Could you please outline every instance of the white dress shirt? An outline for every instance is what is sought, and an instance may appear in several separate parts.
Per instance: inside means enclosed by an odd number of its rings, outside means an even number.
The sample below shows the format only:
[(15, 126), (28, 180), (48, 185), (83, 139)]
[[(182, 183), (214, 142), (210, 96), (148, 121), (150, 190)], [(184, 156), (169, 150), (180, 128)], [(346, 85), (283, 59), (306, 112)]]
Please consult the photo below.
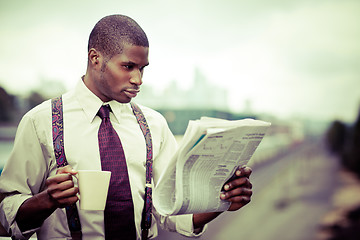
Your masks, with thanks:
[[(25, 114), (18, 127), (13, 150), (0, 177), (0, 192), (8, 194), (6, 198), (0, 203), (0, 221), (10, 233), (20, 239), (27, 239), (36, 231), (38, 239), (71, 239), (66, 216), (65, 209), (58, 209), (49, 217), (45, 221), (41, 227), (27, 232), (21, 232), (15, 220), (16, 214), (22, 202), (45, 189), (45, 179), (56, 174), (57, 167), (53, 149), (52, 130), (51, 104), (49, 99)], [(80, 80), (75, 89), (63, 95), (64, 137), (65, 152), (69, 165), (76, 170), (101, 170), (98, 142), (98, 130), (102, 119), (97, 116), (97, 112), (104, 103), (86, 87)], [(125, 152), (134, 207), (135, 222), (138, 240), (141, 235), (140, 223), (144, 202), (146, 147), (144, 137), (133, 113), (130, 104), (122, 104), (115, 101), (109, 101), (111, 108), (110, 119), (121, 140)], [(176, 142), (162, 115), (148, 107), (140, 106), (145, 116), (151, 132), (153, 145), (153, 184), (156, 185), (158, 178), (167, 167), (168, 161), (176, 150)], [(157, 234), (157, 227), (158, 223), (162, 228), (172, 231), (176, 231), (187, 236), (198, 236), (194, 233), (192, 215), (186, 215), (170, 217), (162, 217), (153, 209), (153, 221), (148, 235), (154, 238)], [(90, 211), (82, 210), (78, 208), (80, 219), (82, 225), (83, 239), (90, 240), (104, 239), (104, 220), (103, 211)]]

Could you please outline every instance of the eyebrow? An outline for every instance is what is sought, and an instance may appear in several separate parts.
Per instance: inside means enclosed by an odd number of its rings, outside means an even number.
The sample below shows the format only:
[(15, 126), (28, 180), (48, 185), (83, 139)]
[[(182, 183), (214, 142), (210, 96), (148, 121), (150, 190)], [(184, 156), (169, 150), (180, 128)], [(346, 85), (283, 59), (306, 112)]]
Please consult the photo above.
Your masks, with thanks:
[[(129, 62), (125, 62), (125, 64), (134, 65), (140, 65), (131, 61), (127, 61)], [(145, 67), (149, 65), (149, 61), (148, 63), (142, 66), (143, 67)]]

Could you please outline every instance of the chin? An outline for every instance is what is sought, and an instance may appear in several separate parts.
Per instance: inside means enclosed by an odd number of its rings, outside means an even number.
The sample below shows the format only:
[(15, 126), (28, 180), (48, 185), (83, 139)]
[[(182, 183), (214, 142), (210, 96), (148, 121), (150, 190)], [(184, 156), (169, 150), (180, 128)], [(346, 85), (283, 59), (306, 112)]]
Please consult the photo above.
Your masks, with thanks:
[(122, 98), (120, 99), (115, 99), (117, 102), (125, 104), (130, 102), (131, 100), (131, 98), (124, 98), (126, 99)]

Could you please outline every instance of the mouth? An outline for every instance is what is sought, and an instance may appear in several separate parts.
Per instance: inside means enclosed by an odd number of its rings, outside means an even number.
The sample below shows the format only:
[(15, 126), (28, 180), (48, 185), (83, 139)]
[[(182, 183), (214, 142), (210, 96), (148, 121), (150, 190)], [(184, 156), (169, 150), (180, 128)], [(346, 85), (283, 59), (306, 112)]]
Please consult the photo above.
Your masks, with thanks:
[(132, 98), (136, 97), (137, 95), (140, 91), (139, 89), (127, 89), (123, 91), (125, 92), (124, 93), (127, 97)]

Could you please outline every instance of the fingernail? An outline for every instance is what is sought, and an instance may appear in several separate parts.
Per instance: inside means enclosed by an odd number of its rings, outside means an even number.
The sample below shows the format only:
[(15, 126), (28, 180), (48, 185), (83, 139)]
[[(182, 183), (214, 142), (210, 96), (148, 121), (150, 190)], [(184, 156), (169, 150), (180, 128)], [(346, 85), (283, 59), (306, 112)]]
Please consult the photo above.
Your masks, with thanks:
[(239, 170), (237, 170), (236, 173), (237, 176), (240, 176), (241, 175), (241, 171)]
[(225, 185), (224, 188), (224, 190), (227, 190), (225, 191), (229, 190), (229, 185)]
[(225, 199), (226, 195), (222, 193), (220, 196), (221, 199)]

